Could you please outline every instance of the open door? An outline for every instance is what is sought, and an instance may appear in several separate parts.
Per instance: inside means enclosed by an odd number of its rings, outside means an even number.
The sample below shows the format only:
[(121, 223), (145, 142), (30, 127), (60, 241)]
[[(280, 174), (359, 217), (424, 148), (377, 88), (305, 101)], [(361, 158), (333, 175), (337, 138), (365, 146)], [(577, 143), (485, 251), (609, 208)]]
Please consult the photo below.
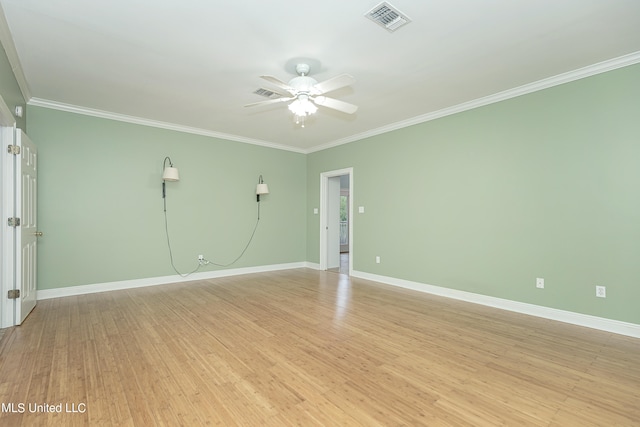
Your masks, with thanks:
[(348, 273), (351, 276), (353, 269), (353, 255), (354, 255), (353, 244), (353, 167), (320, 173), (320, 249), (319, 258), (321, 270), (326, 270), (340, 265), (340, 177), (345, 175), (349, 177), (348, 182), (349, 182), (348, 217), (348, 242), (350, 246), (349, 254)]
[(19, 290), (19, 295), (15, 300), (14, 316), (16, 325), (20, 325), (36, 305), (37, 240), (42, 233), (37, 231), (37, 148), (24, 132), (17, 130), (16, 139), (16, 146), (20, 148), (16, 149), (15, 170), (15, 217), (20, 219), (20, 224), (16, 227), (15, 252), (15, 290)]
[(327, 222), (326, 226), (327, 236), (327, 269), (339, 268), (340, 264), (340, 176), (328, 177), (327, 196), (327, 209), (326, 216)]

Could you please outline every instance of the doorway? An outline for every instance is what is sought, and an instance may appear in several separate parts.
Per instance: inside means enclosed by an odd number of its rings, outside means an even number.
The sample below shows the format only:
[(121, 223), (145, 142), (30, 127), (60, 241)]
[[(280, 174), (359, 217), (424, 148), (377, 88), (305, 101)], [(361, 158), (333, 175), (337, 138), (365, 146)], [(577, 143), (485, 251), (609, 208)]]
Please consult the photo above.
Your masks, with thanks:
[(353, 270), (353, 168), (348, 168), (321, 173), (320, 206), (320, 266), (321, 270), (334, 271), (343, 274), (351, 275)]

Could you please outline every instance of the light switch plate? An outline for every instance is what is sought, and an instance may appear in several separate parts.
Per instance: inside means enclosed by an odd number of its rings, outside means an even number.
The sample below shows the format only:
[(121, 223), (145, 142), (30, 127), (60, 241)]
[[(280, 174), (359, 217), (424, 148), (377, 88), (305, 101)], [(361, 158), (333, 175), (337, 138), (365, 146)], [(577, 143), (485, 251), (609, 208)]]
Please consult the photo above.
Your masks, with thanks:
[(358, 208), (358, 212), (360, 213), (364, 213), (365, 209), (364, 211), (364, 206), (359, 206)]

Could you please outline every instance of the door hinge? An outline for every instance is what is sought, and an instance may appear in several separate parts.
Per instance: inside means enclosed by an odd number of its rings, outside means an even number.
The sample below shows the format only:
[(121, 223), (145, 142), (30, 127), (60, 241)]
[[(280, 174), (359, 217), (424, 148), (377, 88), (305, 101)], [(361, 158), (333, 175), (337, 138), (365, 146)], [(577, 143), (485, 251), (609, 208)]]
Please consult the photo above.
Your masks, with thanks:
[(20, 290), (9, 290), (8, 293), (8, 299), (15, 299), (20, 298)]
[(15, 217), (11, 217), (9, 218), (8, 219), (8, 226), (13, 227), (17, 227), (21, 225), (21, 223), (20, 218)]
[(7, 151), (9, 154), (18, 155), (20, 154), (20, 146), (16, 145), (8, 145), (8, 147)]

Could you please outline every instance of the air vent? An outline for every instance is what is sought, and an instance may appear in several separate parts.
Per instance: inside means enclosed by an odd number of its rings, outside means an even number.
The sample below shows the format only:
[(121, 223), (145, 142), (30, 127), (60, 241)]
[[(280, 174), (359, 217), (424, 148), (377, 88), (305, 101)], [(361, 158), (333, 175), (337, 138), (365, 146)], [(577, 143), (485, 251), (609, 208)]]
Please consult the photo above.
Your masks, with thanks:
[(252, 93), (271, 99), (275, 99), (283, 97), (279, 94), (269, 90), (262, 88), (256, 90)]
[(364, 15), (366, 17), (376, 23), (390, 32), (392, 32), (412, 21), (412, 20), (387, 2), (382, 2)]

